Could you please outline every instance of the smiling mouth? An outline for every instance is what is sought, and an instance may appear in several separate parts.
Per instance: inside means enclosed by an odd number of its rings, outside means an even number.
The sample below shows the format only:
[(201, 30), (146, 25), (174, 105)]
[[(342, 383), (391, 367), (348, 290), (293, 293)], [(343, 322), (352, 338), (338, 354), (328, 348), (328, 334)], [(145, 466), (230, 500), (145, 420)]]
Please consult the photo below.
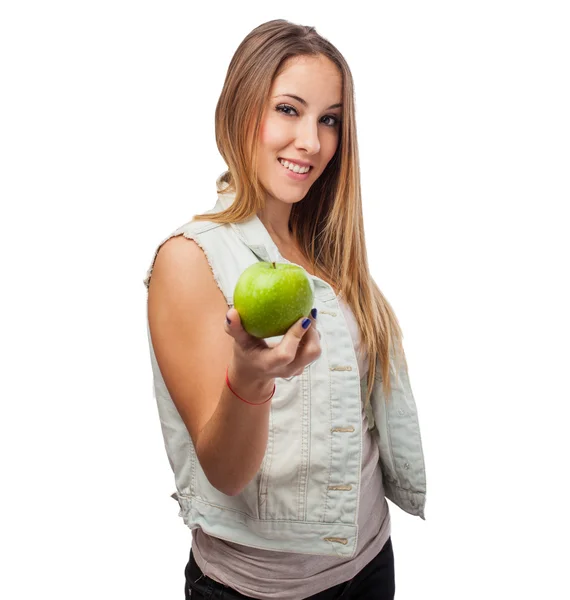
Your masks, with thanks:
[(300, 175), (308, 175), (312, 171), (314, 167), (312, 166), (313, 165), (309, 166), (309, 170), (303, 173), (299, 173), (293, 170), (288, 167), (284, 166), (281, 161), (283, 159), (278, 158), (277, 161), (283, 168), (288, 170), (295, 174)]

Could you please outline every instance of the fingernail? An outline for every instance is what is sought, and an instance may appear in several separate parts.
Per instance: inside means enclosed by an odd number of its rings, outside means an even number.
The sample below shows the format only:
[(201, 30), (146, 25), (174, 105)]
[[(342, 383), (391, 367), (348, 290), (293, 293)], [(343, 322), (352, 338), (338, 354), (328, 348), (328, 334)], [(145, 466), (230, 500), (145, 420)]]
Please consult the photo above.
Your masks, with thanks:
[(317, 312), (318, 312), (316, 308), (314, 308), (311, 310), (311, 314), (314, 319), (317, 317)]
[(302, 327), (305, 329), (307, 329), (311, 322), (309, 318), (305, 318), (302, 323)]
[(229, 326), (231, 323), (230, 319), (226, 316), (226, 322)]

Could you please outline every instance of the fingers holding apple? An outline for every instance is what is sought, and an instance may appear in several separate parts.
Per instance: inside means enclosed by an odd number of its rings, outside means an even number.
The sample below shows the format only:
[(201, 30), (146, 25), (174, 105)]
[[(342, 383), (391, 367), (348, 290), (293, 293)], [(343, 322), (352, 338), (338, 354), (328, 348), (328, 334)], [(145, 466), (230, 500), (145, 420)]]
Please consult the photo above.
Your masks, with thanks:
[[(285, 377), (297, 376), (302, 374), (305, 368), (319, 358), (322, 352), (320, 341), (320, 336), (316, 328), (315, 317), (311, 316), (302, 320), (290, 329), (276, 348), (279, 359), (279, 366), (286, 369), (287, 374)], [(303, 321), (311, 321), (306, 329), (303, 326)]]
[[(269, 263), (261, 261), (253, 264), (240, 275), (234, 290), (234, 307), (227, 312), (231, 324), (226, 323), (226, 330), (236, 341), (234, 352), (238, 361), (249, 371), (271, 377), (288, 377), (302, 373), (305, 367), (321, 355), (320, 336), (314, 325), (316, 310), (311, 311), (314, 299), (313, 284), (303, 267), (289, 263)], [(269, 346), (263, 338), (284, 336), (278, 344)]]

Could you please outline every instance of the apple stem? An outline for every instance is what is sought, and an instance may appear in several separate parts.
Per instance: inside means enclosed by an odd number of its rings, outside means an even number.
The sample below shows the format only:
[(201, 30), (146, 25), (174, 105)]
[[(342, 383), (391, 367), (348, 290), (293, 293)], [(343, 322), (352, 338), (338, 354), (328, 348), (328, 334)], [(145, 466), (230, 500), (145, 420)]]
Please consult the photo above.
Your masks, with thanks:
[(274, 262), (272, 262), (272, 266), (275, 270), (276, 268), (276, 263)]

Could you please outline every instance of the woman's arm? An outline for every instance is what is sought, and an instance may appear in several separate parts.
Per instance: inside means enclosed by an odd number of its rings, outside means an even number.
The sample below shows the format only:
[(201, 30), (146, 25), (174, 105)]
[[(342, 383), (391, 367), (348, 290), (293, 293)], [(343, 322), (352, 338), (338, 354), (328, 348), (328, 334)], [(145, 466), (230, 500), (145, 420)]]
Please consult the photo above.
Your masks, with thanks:
[(203, 251), (195, 242), (179, 235), (165, 242), (158, 252), (154, 265), (148, 291), (148, 315), (151, 338), (158, 365), (170, 395), (191, 437), (200, 463), (210, 483), (224, 494), (235, 495), (257, 474), (264, 456), (268, 438), (270, 402), (255, 407), (240, 400), (230, 391), (225, 382), (225, 366), (230, 364), (229, 379), (236, 393), (251, 402), (262, 402), (270, 396), (274, 383), (274, 378), (252, 378), (241, 373), (233, 364), (234, 341), (223, 329), (228, 306), (215, 281)]

